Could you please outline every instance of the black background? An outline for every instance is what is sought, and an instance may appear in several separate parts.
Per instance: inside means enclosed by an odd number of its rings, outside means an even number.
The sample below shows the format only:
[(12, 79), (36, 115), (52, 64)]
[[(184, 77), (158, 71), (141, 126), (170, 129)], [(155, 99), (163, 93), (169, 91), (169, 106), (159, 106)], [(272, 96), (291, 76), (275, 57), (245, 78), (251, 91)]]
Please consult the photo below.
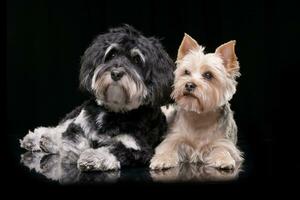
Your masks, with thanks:
[[(188, 1), (119, 1), (114, 0), (98, 1), (43, 1), (33, 0), (23, 1), (11, 0), (6, 3), (6, 67), (5, 71), (6, 113), (5, 125), (8, 139), (5, 141), (8, 159), (11, 163), (8, 169), (7, 181), (10, 185), (22, 187), (31, 186), (46, 188), (55, 184), (42, 181), (19, 166), (19, 156), (21, 152), (17, 139), (23, 137), (28, 130), (42, 125), (46, 126), (55, 125), (64, 115), (82, 102), (87, 97), (78, 90), (78, 78), (80, 57), (94, 37), (112, 27), (127, 23), (142, 31), (147, 36), (155, 36), (162, 39), (162, 43), (171, 57), (175, 60), (178, 47), (183, 37), (184, 32), (189, 34), (205, 47), (207, 52), (212, 52), (221, 44), (233, 39), (237, 40), (236, 51), (240, 64), (242, 76), (238, 80), (239, 84), (235, 95), (231, 102), (239, 129), (240, 146), (245, 153), (246, 165), (243, 179), (226, 184), (232, 186), (238, 186), (247, 183), (265, 183), (270, 181), (274, 175), (273, 160), (273, 147), (276, 127), (274, 125), (280, 121), (278, 115), (280, 108), (280, 67), (277, 63), (283, 59), (283, 51), (276, 55), (272, 54), (281, 42), (280, 38), (282, 31), (278, 24), (282, 25), (279, 15), (280, 6), (277, 2), (269, 3), (262, 1), (212, 1), (208, 0)], [(197, 188), (197, 184), (190, 185), (186, 184), (177, 188)], [(153, 189), (160, 187), (152, 185)], [(287, 25), (294, 26), (293, 22)]]

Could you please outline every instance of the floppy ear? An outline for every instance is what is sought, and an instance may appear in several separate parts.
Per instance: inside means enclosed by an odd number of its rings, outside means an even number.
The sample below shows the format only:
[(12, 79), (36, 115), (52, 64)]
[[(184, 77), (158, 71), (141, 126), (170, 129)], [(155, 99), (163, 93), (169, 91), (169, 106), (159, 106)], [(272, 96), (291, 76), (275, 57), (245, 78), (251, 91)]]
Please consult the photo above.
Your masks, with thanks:
[(234, 40), (232, 40), (218, 47), (215, 52), (216, 53), (222, 58), (224, 65), (228, 73), (236, 76), (239, 71), (239, 66), (238, 59), (235, 53), (235, 47), (236, 41)]
[(104, 40), (106, 36), (102, 34), (103, 35), (98, 35), (92, 42), (88, 48), (85, 51), (81, 59), (80, 76), (79, 74), (80, 89), (83, 91), (87, 91), (91, 93), (92, 93), (92, 90), (91, 85), (93, 73), (95, 69), (95, 68), (101, 61), (104, 55), (106, 47), (104, 44)]
[(160, 41), (154, 38), (149, 38), (154, 48), (153, 49), (151, 54), (148, 54), (151, 59), (149, 59), (152, 66), (150, 75), (148, 79), (150, 80), (148, 90), (150, 96), (149, 99), (153, 105), (160, 106), (170, 103), (171, 100), (170, 96), (172, 91), (172, 86), (174, 79), (174, 75), (173, 73), (175, 69), (175, 65), (174, 61), (170, 58), (168, 54), (164, 49)]
[(177, 60), (181, 60), (185, 55), (189, 53), (189, 51), (195, 49), (199, 47), (198, 43), (190, 36), (189, 35), (185, 33), (184, 36), (184, 37), (178, 50), (177, 59)]

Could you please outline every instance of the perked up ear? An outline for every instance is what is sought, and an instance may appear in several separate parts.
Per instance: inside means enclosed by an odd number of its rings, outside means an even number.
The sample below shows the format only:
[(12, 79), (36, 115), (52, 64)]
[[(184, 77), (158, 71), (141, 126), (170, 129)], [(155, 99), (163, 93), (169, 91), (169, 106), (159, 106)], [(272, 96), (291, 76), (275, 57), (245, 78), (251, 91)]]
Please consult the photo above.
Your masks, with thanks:
[(190, 50), (193, 50), (199, 47), (198, 43), (190, 36), (189, 35), (185, 33), (184, 37), (178, 50), (177, 60), (181, 60), (185, 55), (189, 53)]
[(224, 65), (226, 69), (229, 74), (237, 75), (237, 74), (239, 71), (239, 66), (238, 59), (235, 53), (235, 47), (236, 41), (234, 40), (232, 40), (218, 47), (215, 52), (216, 53), (222, 58)]

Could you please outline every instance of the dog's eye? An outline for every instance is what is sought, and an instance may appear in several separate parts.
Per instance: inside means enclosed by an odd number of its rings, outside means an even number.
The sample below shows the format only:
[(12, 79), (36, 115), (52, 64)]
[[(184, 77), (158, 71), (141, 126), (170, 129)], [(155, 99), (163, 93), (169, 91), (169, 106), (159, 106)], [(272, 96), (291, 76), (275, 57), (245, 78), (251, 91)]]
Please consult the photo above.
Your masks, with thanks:
[(211, 72), (206, 72), (201, 75), (205, 78), (205, 79), (210, 80), (214, 77), (213, 76)]
[(134, 63), (138, 65), (140, 65), (142, 62), (140, 56), (137, 55), (136, 54), (133, 58)]
[(116, 58), (117, 52), (115, 50), (111, 50), (105, 57), (105, 61), (108, 61), (114, 58), (115, 56)]
[(185, 75), (190, 75), (190, 71), (186, 70), (184, 72)]

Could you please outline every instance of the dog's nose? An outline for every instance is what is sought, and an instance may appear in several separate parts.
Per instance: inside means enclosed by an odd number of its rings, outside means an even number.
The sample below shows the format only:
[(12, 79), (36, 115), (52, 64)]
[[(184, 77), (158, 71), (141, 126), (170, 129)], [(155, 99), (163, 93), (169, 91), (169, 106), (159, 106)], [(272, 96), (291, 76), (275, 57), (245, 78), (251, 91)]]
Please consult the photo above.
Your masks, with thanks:
[(111, 71), (111, 78), (115, 81), (117, 81), (121, 79), (124, 74), (124, 72), (119, 70), (115, 70), (117, 69)]
[(188, 92), (192, 92), (196, 87), (197, 86), (193, 83), (191, 82), (187, 82), (189, 83), (186, 83), (185, 88)]

